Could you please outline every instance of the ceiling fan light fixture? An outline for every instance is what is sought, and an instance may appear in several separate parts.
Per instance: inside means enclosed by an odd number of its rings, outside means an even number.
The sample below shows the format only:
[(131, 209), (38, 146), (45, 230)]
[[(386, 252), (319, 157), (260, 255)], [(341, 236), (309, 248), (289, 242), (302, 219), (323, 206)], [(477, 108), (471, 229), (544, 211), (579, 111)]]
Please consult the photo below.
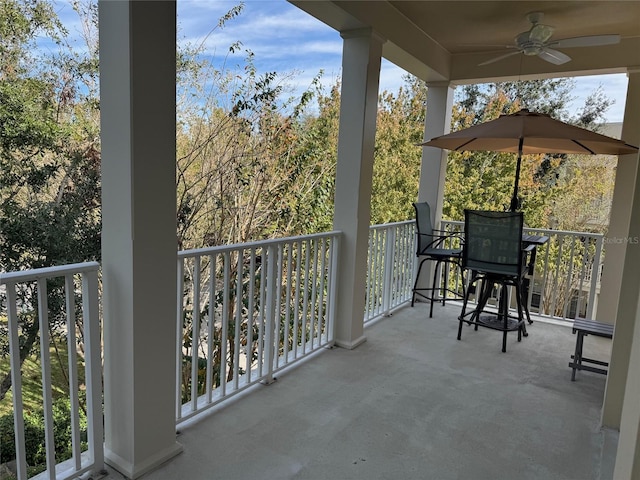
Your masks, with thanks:
[(529, 33), (529, 40), (535, 42), (544, 43), (550, 39), (554, 31), (553, 27), (547, 25), (539, 24), (535, 24), (531, 29)]

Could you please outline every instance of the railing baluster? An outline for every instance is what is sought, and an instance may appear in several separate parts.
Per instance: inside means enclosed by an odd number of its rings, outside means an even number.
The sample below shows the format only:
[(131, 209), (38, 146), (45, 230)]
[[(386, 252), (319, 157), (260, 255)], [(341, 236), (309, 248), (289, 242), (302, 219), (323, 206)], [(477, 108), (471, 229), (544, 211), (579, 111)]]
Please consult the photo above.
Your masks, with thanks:
[[(556, 316), (555, 315), (557, 304), (557, 299), (559, 290), (560, 274), (560, 262), (556, 262), (555, 269), (555, 273), (553, 276), (553, 285), (552, 292), (551, 307), (550, 311), (552, 316)], [(559, 234), (558, 239), (558, 259), (562, 258), (563, 251), (564, 247), (564, 236)]]
[(24, 418), (23, 409), (22, 379), (19, 346), (20, 345), (18, 332), (19, 328), (18, 322), (17, 305), (16, 285), (10, 282), (6, 282), (8, 324), (10, 341), (9, 341), (13, 404), (17, 476), (18, 480), (25, 480), (28, 478), (27, 473)]
[(253, 323), (255, 307), (255, 293), (256, 271), (256, 254), (255, 249), (251, 249), (250, 253), (250, 257), (248, 279), (249, 284), (248, 295), (247, 331), (246, 348), (245, 347), (246, 359), (246, 370), (247, 381), (250, 382), (252, 374), (253, 328)]
[(589, 294), (589, 302), (587, 308), (587, 318), (591, 319), (595, 318), (595, 314), (594, 310), (595, 306), (595, 298), (597, 286), (600, 282), (600, 270), (601, 260), (604, 238), (601, 236), (596, 239), (596, 249), (592, 266), (592, 270)]
[(563, 309), (563, 317), (568, 317), (567, 313), (570, 307), (572, 300), (572, 294), (573, 266), (573, 262), (575, 251), (575, 238), (571, 238), (569, 253), (568, 269), (565, 280), (565, 295)]
[(301, 321), (300, 314), (300, 297), (301, 281), (302, 245), (302, 241), (298, 240), (296, 247), (297, 252), (296, 259), (296, 272), (294, 314), (294, 329), (293, 342), (294, 358), (297, 359), (299, 354), (298, 341), (300, 334), (300, 325)]
[(233, 387), (236, 391), (239, 387), (239, 368), (240, 340), (240, 336), (242, 321), (242, 301), (243, 297), (242, 292), (243, 288), (244, 260), (244, 249), (240, 249), (237, 254), (236, 290), (236, 304), (234, 330), (233, 366)]
[(213, 379), (214, 371), (213, 367), (214, 355), (215, 327), (215, 311), (216, 289), (216, 277), (217, 255), (209, 255), (209, 275), (208, 298), (208, 312), (207, 335), (207, 343), (206, 390), (206, 397), (207, 403), (211, 403), (213, 391)]
[(70, 400), (72, 457), (76, 471), (81, 468), (81, 455), (79, 415), (79, 399), (77, 385), (79, 385), (78, 379), (77, 362), (76, 330), (75, 325), (75, 284), (73, 274), (70, 273), (64, 276), (65, 280), (65, 304), (66, 316), (68, 381)]
[(340, 245), (340, 240), (338, 236), (335, 236), (330, 238), (330, 263), (329, 284), (328, 289), (329, 293), (328, 298), (328, 329), (327, 342), (333, 342), (335, 338), (336, 304), (336, 299), (338, 284), (338, 279), (336, 273), (338, 270), (338, 265)]
[(94, 469), (96, 474), (102, 471), (104, 467), (103, 434), (102, 382), (101, 341), (101, 331), (99, 317), (98, 279), (97, 263), (96, 268), (82, 273), (82, 301), (83, 325), (85, 344), (85, 375), (87, 410), (88, 436), (89, 451), (91, 460), (90, 464)]
[(310, 347), (313, 349), (317, 333), (316, 328), (317, 295), (317, 288), (318, 248), (317, 241), (310, 242), (313, 246), (312, 250), (311, 275), (311, 300), (309, 324), (310, 328)]
[(310, 264), (310, 248), (309, 241), (305, 241), (304, 246), (305, 257), (304, 266), (304, 286), (303, 291), (304, 295), (303, 302), (302, 325), (302, 355), (306, 354), (307, 346), (307, 337), (308, 317), (309, 313), (308, 310), (309, 298)]
[(291, 320), (292, 282), (293, 284), (292, 273), (292, 259), (293, 243), (287, 243), (286, 278), (285, 309), (284, 318), (284, 331), (283, 354), (286, 362), (288, 361), (290, 349), (289, 344), (289, 340), (291, 332), (290, 324)]
[(193, 411), (197, 410), (198, 393), (199, 355), (200, 321), (200, 309), (199, 305), (200, 291), (200, 255), (194, 257), (193, 270), (193, 288), (192, 311), (191, 353), (191, 406)]
[(394, 270), (396, 245), (396, 233), (394, 228), (388, 228), (385, 240), (385, 256), (383, 266), (383, 273), (384, 275), (382, 293), (382, 315), (388, 316), (390, 314), (391, 304), (392, 286)]
[(182, 416), (182, 390), (183, 368), (182, 362), (183, 356), (183, 318), (184, 310), (183, 306), (184, 298), (183, 294), (184, 290), (184, 264), (185, 260), (182, 258), (178, 258), (177, 267), (177, 289), (178, 293), (176, 319), (176, 338), (177, 342), (176, 355), (176, 416), (179, 420)]
[(276, 250), (271, 244), (267, 249), (263, 251), (263, 257), (266, 251), (266, 266), (267, 270), (266, 279), (266, 295), (265, 316), (265, 361), (267, 370), (263, 375), (264, 379), (262, 383), (269, 384), (274, 381), (273, 373), (274, 361), (274, 346), (275, 340), (274, 336), (275, 330), (275, 303), (276, 263)]
[(226, 360), (228, 348), (229, 308), (229, 301), (231, 292), (230, 277), (230, 252), (226, 251), (223, 255), (223, 298), (221, 328), (220, 353), (219, 376), (221, 397), (225, 397), (227, 393), (227, 364)]
[(579, 240), (579, 244), (582, 251), (581, 259), (577, 283), (579, 287), (578, 292), (576, 306), (576, 317), (581, 317), (580, 313), (582, 309), (583, 299), (584, 298), (583, 291), (585, 279), (587, 273), (589, 260), (589, 254), (591, 239), (591, 237), (586, 236)]
[(327, 239), (321, 239), (321, 255), (320, 278), (320, 296), (319, 303), (318, 326), (318, 346), (323, 344), (323, 337), (326, 342), (326, 320), (325, 291), (326, 263), (326, 249)]
[(282, 288), (283, 256), (283, 244), (277, 245), (276, 275), (275, 282), (276, 290), (274, 302), (275, 303), (274, 318), (274, 327), (275, 331), (274, 335), (274, 339), (278, 339), (278, 345), (274, 346), (273, 368), (277, 368), (280, 366), (279, 341), (281, 331), (280, 320)]
[(267, 268), (266, 259), (267, 250), (263, 247), (261, 250), (261, 254), (260, 279), (260, 286), (258, 312), (258, 377), (264, 377), (264, 367), (265, 359), (264, 355), (265, 329), (265, 308), (266, 304), (265, 295), (265, 287), (267, 279), (267, 275), (266, 268)]
[(376, 258), (375, 254), (376, 250), (376, 244), (377, 232), (374, 230), (370, 230), (369, 235), (369, 240), (368, 244), (369, 250), (367, 266), (368, 266), (367, 275), (366, 296), (365, 319), (373, 316), (374, 309), (375, 287), (375, 264)]
[(51, 379), (51, 369), (49, 331), (48, 300), (47, 295), (47, 278), (39, 278), (37, 283), (38, 315), (40, 339), (40, 355), (42, 374), (42, 385), (44, 417), (45, 444), (47, 471), (51, 480), (55, 480), (55, 451), (53, 425), (53, 413)]

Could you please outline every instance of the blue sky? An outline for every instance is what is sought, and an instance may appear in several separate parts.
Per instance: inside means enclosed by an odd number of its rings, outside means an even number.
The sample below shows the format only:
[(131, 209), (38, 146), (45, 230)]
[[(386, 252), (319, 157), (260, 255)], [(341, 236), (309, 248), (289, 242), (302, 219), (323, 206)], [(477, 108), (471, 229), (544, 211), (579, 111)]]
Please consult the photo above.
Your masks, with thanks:
[[(332, 85), (341, 73), (342, 40), (337, 32), (283, 0), (245, 0), (243, 13), (229, 21), (224, 29), (214, 29), (220, 17), (240, 2), (236, 0), (178, 0), (179, 39), (198, 43), (206, 38), (206, 52), (219, 60), (226, 56), (229, 45), (238, 41), (255, 54), (256, 65), (260, 71), (295, 72), (291, 86), (295, 90), (301, 90), (309, 86), (313, 77), (322, 69), (325, 86)], [(607, 113), (607, 120), (611, 122), (621, 122), (623, 117), (627, 80), (624, 74), (602, 76), (578, 77), (576, 81), (574, 108), (581, 106), (586, 96), (591, 93), (600, 85), (604, 85), (607, 96), (616, 102)], [(380, 90), (396, 91), (403, 82), (404, 71), (387, 61), (382, 63)], [(58, 10), (60, 17), (73, 34), (79, 31), (77, 19), (67, 0), (58, 0)], [(243, 54), (237, 54), (237, 64), (242, 63)]]

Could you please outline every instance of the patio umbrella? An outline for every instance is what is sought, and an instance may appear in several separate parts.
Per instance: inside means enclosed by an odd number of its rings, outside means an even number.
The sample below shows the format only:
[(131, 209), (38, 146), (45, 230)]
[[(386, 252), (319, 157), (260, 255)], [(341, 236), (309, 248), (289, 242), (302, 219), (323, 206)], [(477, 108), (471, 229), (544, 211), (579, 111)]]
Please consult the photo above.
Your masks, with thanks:
[(549, 115), (532, 112), (524, 109), (513, 114), (501, 116), (497, 119), (434, 138), (418, 145), (436, 147), (456, 151), (482, 151), (517, 152), (516, 172), (513, 196), (511, 202), (511, 211), (518, 209), (518, 187), (522, 154), (558, 153), (573, 154), (600, 154), (617, 155), (634, 154), (638, 152), (638, 147), (628, 144), (621, 140), (600, 134), (553, 119)]

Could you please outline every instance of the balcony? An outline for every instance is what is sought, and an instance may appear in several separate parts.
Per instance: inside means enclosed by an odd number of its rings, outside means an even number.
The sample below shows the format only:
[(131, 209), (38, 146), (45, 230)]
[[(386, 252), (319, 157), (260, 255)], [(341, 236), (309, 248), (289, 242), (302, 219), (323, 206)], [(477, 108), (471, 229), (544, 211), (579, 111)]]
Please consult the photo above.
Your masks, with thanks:
[[(459, 307), (453, 304), (435, 308), (434, 318), (429, 319), (425, 303), (412, 308), (404, 308), (366, 328), (367, 342), (356, 350), (327, 349), (314, 358), (278, 375), (278, 381), (268, 386), (258, 385), (246, 394), (218, 407), (207, 417), (183, 425), (177, 438), (185, 452), (144, 478), (155, 480), (227, 478), (365, 478), (526, 478), (563, 478), (604, 479), (611, 478), (617, 433), (598, 429), (605, 377), (583, 372), (571, 383), (567, 361), (575, 340), (569, 327), (538, 322), (529, 327), (530, 335), (519, 344), (512, 340), (506, 355), (499, 352), (499, 335), (491, 331), (464, 329), (462, 342), (455, 340)], [(605, 359), (611, 343), (589, 338), (589, 349)], [(119, 473), (109, 469), (108, 479), (123, 479)]]
[[(165, 466), (147, 474), (146, 479), (207, 478), (215, 471), (217, 478), (425, 478), (511, 478), (517, 472), (528, 478), (612, 478), (618, 432), (599, 429), (605, 377), (580, 371), (577, 382), (571, 382), (568, 362), (576, 341), (564, 317), (545, 314), (544, 302), (531, 307), (537, 321), (529, 327), (530, 336), (519, 343), (510, 337), (507, 354), (500, 353), (500, 336), (489, 330), (464, 329), (462, 341), (456, 340), (460, 304), (454, 301), (436, 307), (430, 320), (424, 302), (407, 309), (415, 266), (413, 221), (370, 227), (365, 320), (367, 341), (354, 351), (334, 347), (335, 293), (340, 281), (335, 275), (341, 237), (339, 232), (182, 252), (178, 253), (178, 345), (175, 425), (185, 452)], [(12, 344), (18, 344), (15, 317), (32, 308), (18, 299), (33, 284), (41, 307), (47, 304), (48, 279), (62, 277), (68, 312), (75, 312), (76, 296), (82, 304), (85, 373), (71, 372), (69, 392), (87, 388), (88, 448), (81, 452), (78, 396), (72, 393), (73, 458), (62, 462), (55, 457), (51, 387), (43, 397), (48, 469), (43, 478), (67, 479), (101, 470), (103, 460), (100, 391), (97, 263), (2, 275), (2, 283), (7, 286), (9, 328)], [(546, 232), (560, 252), (564, 246), (582, 284), (590, 267), (599, 265), (600, 247), (584, 248), (599, 255), (578, 255), (577, 245), (591, 245), (588, 233)], [(550, 279), (552, 271), (567, 271), (557, 254), (538, 255), (540, 269), (532, 278)], [(589, 336), (586, 347), (593, 358), (609, 359), (612, 342)], [(47, 350), (43, 348), (43, 385), (51, 385), (51, 370)], [(17, 421), (18, 457), (24, 468), (24, 431)], [(67, 313), (65, 330), (73, 333), (77, 318)], [(14, 411), (22, 412), (22, 396), (14, 398)], [(40, 345), (47, 345), (49, 332), (44, 328)], [(70, 352), (75, 336), (67, 336)], [(14, 385), (20, 385), (20, 375), (14, 376)], [(122, 478), (111, 469), (110, 478)], [(45, 307), (38, 314), (47, 317)]]
[[(469, 478), (484, 479), (516, 478), (611, 479), (618, 433), (598, 429), (605, 382), (605, 376), (580, 372), (576, 381), (571, 383), (567, 364), (576, 339), (567, 326), (537, 321), (529, 327), (530, 336), (518, 344), (512, 336), (506, 354), (500, 353), (500, 335), (494, 331), (464, 328), (461, 342), (456, 340), (459, 305), (436, 306), (431, 320), (425, 303), (402, 309), (366, 328), (367, 341), (356, 350), (326, 349), (316, 357), (278, 375), (275, 384), (255, 386), (250, 394), (218, 406), (209, 417), (182, 425), (178, 438), (185, 451), (167, 464), (143, 477), (150, 480), (229, 478), (312, 479), (430, 478), (445, 479)], [(589, 337), (588, 349), (606, 359), (611, 342)], [(121, 479), (120, 475), (112, 472), (108, 478)]]

